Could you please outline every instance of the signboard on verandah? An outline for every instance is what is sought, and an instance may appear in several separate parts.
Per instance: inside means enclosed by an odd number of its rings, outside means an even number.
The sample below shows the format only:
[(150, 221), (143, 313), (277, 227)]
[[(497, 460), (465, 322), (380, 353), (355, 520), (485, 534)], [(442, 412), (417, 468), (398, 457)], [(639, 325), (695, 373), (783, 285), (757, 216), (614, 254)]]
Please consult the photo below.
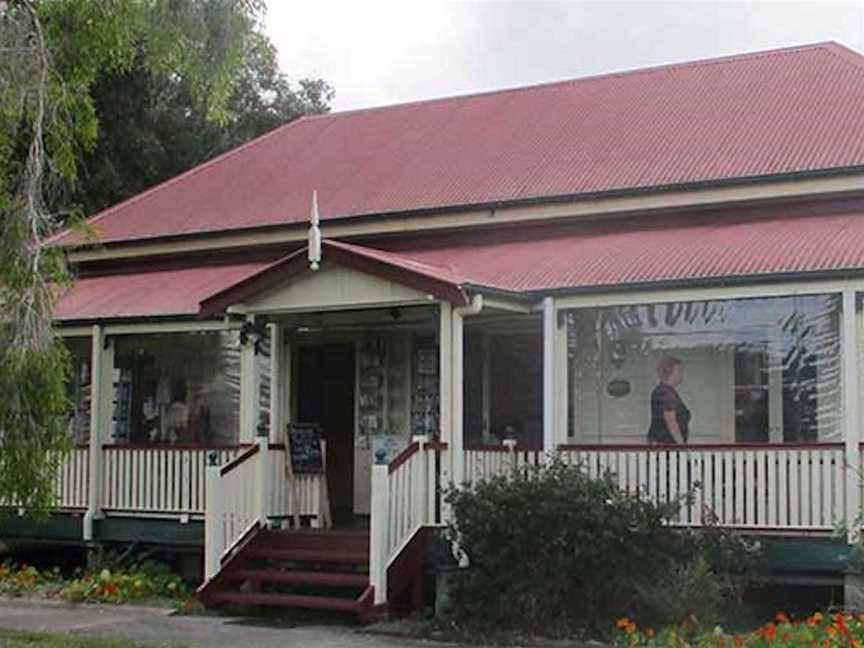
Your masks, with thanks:
[(316, 424), (300, 423), (293, 423), (288, 426), (288, 449), (290, 457), (290, 467), (291, 473), (296, 475), (313, 474), (321, 474), (325, 472), (324, 457), (322, 450), (322, 435), (320, 426)]
[(328, 528), (332, 525), (329, 497), (329, 492), (326, 475), (326, 447), (322, 435), (321, 427), (317, 424), (293, 423), (286, 426), (286, 472), (288, 473), (290, 506), (295, 529), (301, 526), (300, 506), (301, 498), (301, 481), (309, 485), (310, 478), (318, 481), (317, 496), (317, 526)]

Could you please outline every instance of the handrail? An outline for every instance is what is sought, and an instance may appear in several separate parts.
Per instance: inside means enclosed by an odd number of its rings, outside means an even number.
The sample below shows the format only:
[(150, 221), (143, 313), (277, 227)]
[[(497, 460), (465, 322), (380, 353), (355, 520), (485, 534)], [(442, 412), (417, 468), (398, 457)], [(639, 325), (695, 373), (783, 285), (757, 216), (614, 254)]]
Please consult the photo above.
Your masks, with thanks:
[(136, 444), (106, 443), (101, 445), (103, 450), (202, 450), (206, 451), (211, 450), (237, 450), (250, 447), (254, 444), (230, 444), (212, 445), (190, 444), (168, 444), (164, 443), (156, 444)]
[(470, 451), (497, 452), (542, 452), (542, 448), (522, 446), (518, 445), (513, 446), (502, 444), (466, 444), (463, 450)]
[(249, 448), (239, 456), (220, 468), (220, 476), (224, 476), (226, 475), (241, 465), (246, 461), (258, 453), (261, 446), (255, 445)]
[(766, 443), (748, 442), (749, 443), (701, 444), (562, 444), (557, 446), (557, 450), (570, 451), (610, 451), (614, 450), (637, 451), (649, 451), (723, 450), (797, 450), (840, 449), (845, 447), (843, 442), (781, 443)]
[(388, 465), (388, 473), (391, 474), (397, 470), (401, 466), (413, 455), (420, 450), (420, 444), (415, 441), (411, 443), (396, 456)]

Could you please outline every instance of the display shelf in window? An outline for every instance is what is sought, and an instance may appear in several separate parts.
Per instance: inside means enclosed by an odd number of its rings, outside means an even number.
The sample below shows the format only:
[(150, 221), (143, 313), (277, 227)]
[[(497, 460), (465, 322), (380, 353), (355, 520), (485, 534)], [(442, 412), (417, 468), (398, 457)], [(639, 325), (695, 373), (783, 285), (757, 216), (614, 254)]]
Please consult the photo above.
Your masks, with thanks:
[(386, 349), (382, 340), (366, 340), (357, 344), (357, 362), (358, 420), (359, 436), (366, 437), (381, 433), (384, 427), (385, 421), (386, 367)]
[(418, 340), (415, 345), (413, 366), (411, 404), (411, 422), (412, 434), (437, 437), (439, 433), (439, 410), (440, 394), (438, 368), (438, 347), (430, 340)]
[(131, 371), (127, 369), (114, 369), (113, 388), (114, 395), (113, 404), (113, 425), (112, 436), (115, 442), (126, 442), (130, 441), (131, 429), (133, 386)]

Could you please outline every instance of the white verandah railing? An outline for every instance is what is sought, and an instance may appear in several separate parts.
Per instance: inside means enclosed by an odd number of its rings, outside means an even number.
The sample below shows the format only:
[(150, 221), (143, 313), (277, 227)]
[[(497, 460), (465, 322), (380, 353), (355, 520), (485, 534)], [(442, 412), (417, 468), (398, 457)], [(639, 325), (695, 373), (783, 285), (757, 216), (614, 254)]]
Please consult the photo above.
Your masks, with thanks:
[[(205, 483), (208, 462), (211, 458), (220, 466), (228, 464), (251, 446), (223, 446), (217, 447), (104, 445), (101, 449), (101, 509), (105, 515), (202, 519), (207, 508)], [(272, 443), (268, 448), (271, 458), (267, 462), (268, 471), (267, 482), (273, 490), (268, 496), (268, 514), (273, 517), (293, 515), (295, 506), (292, 495), (296, 497), (297, 514), (315, 518), (319, 513), (321, 479), (314, 475), (297, 476), (298, 487), (290, 493), (284, 478), (284, 446)], [(88, 486), (90, 477), (89, 448), (85, 446), (74, 446), (60, 466), (55, 482), (56, 506), (58, 510), (86, 510), (88, 506)]]
[(218, 456), (211, 455), (210, 464), (207, 469), (206, 490), (208, 498), (205, 519), (205, 581), (218, 574), (222, 564), (249, 535), (254, 529), (267, 527), (270, 520), (299, 516), (309, 516), (320, 520), (322, 516), (322, 495), (326, 474), (298, 475), (293, 477), (296, 488), (292, 488), (285, 472), (285, 446), (269, 443), (265, 437), (259, 437), (257, 443), (223, 466)]
[(426, 437), (415, 437), (412, 443), (388, 465), (374, 465), (372, 471), (372, 488), (370, 518), (370, 583), (374, 588), (374, 598), (376, 606), (387, 601), (387, 569), (422, 527), (440, 525), (442, 520), (439, 481), (442, 458), (447, 448), (446, 444), (428, 441)]
[[(674, 523), (689, 526), (715, 525), (766, 531), (830, 531), (846, 521), (847, 473), (843, 444), (694, 446), (679, 447), (582, 445), (559, 447), (558, 454), (566, 463), (583, 465), (589, 474), (596, 477), (609, 472), (622, 490), (667, 503), (692, 492), (692, 499), (682, 505)], [(543, 452), (520, 450), (503, 446), (485, 446), (466, 450), (466, 480), (473, 481), (497, 474), (509, 474), (520, 467), (539, 464), (543, 458)], [(860, 466), (851, 468), (860, 476)], [(861, 488), (860, 480), (855, 479), (856, 488)]]
[(202, 517), (206, 509), (205, 479), (208, 457), (215, 454), (220, 465), (236, 458), (242, 451), (241, 446), (229, 446), (208, 448), (193, 446), (140, 446), (104, 445), (103, 450), (102, 508), (108, 514), (139, 514)]
[(58, 471), (55, 482), (55, 493), (58, 510), (82, 510), (88, 507), (89, 461), (89, 448), (85, 446), (74, 446), (69, 452)]

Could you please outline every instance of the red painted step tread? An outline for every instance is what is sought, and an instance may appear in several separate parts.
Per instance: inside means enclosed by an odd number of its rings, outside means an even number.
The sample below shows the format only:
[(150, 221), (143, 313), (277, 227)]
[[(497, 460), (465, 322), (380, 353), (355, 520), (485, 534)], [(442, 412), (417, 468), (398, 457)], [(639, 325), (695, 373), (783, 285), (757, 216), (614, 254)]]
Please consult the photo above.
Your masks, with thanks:
[(257, 605), (274, 607), (316, 609), (355, 612), (359, 609), (356, 599), (301, 595), (268, 593), (226, 592), (215, 592), (208, 597), (208, 601), (214, 603), (246, 605)]
[(369, 575), (361, 574), (326, 572), (284, 571), (248, 569), (233, 569), (225, 572), (225, 576), (232, 579), (258, 581), (283, 584), (296, 584), (352, 587), (366, 587), (369, 583)]
[(266, 558), (278, 560), (327, 564), (344, 564), (367, 565), (369, 561), (369, 554), (364, 552), (318, 549), (320, 550), (271, 548), (267, 547), (252, 547), (246, 552), (246, 556), (254, 558)]

